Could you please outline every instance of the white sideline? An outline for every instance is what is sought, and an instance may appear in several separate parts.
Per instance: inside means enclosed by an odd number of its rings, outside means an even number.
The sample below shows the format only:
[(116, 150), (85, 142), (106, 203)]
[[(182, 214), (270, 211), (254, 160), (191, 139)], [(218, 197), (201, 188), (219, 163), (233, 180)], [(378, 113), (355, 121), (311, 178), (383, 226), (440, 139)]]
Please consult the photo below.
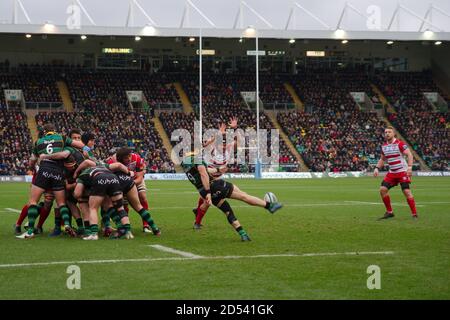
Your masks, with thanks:
[(155, 258), (129, 259), (101, 260), (64, 261), (29, 263), (7, 264), (0, 264), (0, 268), (7, 268), (30, 267), (39, 266), (60, 265), (83, 264), (101, 264), (114, 263), (137, 262), (171, 261), (200, 260), (215, 260), (238, 259), (270, 258), (279, 257), (305, 257), (328, 256), (335, 256), (342, 255), (346, 256), (351, 255), (351, 256), (366, 255), (391, 255), (395, 253), (392, 251), (382, 251), (376, 252), (345, 252), (315, 253), (293, 254), (282, 254), (264, 255), (242, 256), (197, 256), (200, 258), (177, 257)]
[[(360, 204), (377, 205), (382, 205), (382, 203), (380, 202), (374, 202), (356, 201), (343, 201), (350, 204)], [(402, 203), (392, 202), (393, 205), (398, 206), (409, 206), (408, 204)], [(420, 204), (416, 204), (416, 207), (424, 207), (424, 205)]]
[(167, 252), (179, 255), (183, 257), (185, 257), (195, 259), (205, 258), (205, 257), (188, 252), (178, 250), (168, 247), (160, 245), (148, 245), (151, 247), (164, 252)]
[(17, 209), (11, 208), (6, 208), (4, 209), (10, 212), (18, 213), (22, 212), (21, 211)]

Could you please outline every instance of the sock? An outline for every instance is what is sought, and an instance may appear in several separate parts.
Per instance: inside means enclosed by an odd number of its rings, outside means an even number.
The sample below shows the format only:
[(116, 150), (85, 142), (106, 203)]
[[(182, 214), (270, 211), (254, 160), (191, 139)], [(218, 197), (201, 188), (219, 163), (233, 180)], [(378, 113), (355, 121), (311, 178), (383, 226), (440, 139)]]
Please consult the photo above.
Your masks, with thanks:
[[(148, 204), (147, 200), (142, 200), (144, 201), (140, 201), (140, 202), (144, 209), (148, 211)], [(149, 225), (147, 221), (143, 220), (142, 219), (143, 223), (143, 227), (146, 228), (144, 227), (149, 227)]]
[(105, 228), (109, 228), (111, 227), (110, 220), (110, 216), (114, 208), (111, 207), (106, 211), (102, 209), (101, 210), (102, 223)]
[(38, 207), (35, 205), (30, 205), (28, 208), (28, 221), (29, 225), (28, 234), (30, 234), (34, 232), (35, 219), (37, 218), (38, 214)]
[(16, 226), (21, 226), (25, 218), (27, 217), (28, 213), (28, 205), (24, 205), (19, 216), (18, 220), (16, 222)]
[(246, 231), (244, 230), (242, 226), (239, 226), (239, 227), (235, 229), (238, 233), (238, 234), (242, 236), (243, 235), (247, 235)]
[(55, 218), (55, 229), (60, 228), (61, 228), (62, 221), (61, 217), (60, 210), (59, 208), (55, 208), (54, 210)]
[(416, 207), (414, 198), (407, 198), (407, 201), (409, 206), (411, 210), (412, 215), (417, 215)]
[(272, 203), (266, 201), (265, 209), (269, 209), (270, 208), (270, 204)]
[(151, 217), (150, 213), (144, 208), (143, 208), (138, 212), (141, 217), (143, 221), (145, 221), (149, 224), (152, 229), (158, 229), (158, 228), (155, 223)]
[(84, 229), (83, 222), (82, 218), (78, 218), (77, 220), (76, 218), (76, 223), (79, 230), (83, 230)]
[(387, 195), (381, 199), (383, 200), (385, 206), (388, 213), (392, 213), (393, 210), (392, 209), (391, 204), (390, 197), (391, 196)]
[(85, 220), (84, 223), (84, 225), (85, 229), (89, 229), (90, 225), (90, 224), (89, 220)]
[(203, 198), (200, 197), (198, 201), (197, 209), (196, 213), (197, 212), (196, 216), (195, 223), (200, 225), (203, 218), (206, 213), (207, 212), (200, 209), (202, 208), (200, 208), (204, 202)]
[(93, 224), (91, 225), (90, 226), (90, 234), (97, 234), (98, 232), (98, 226), (97, 224)]
[(127, 224), (122, 225), (122, 229), (126, 232), (132, 231), (131, 230), (131, 226), (129, 223)]
[(85, 228), (85, 235), (87, 235), (87, 236), (91, 234), (91, 232), (90, 225), (86, 226), (86, 224), (84, 228)]
[(39, 209), (39, 221), (37, 227), (41, 229), (44, 223), (48, 217), (50, 213), (51, 208), (49, 208), (44, 205), (40, 208)]
[(121, 221), (121, 219), (116, 209), (112, 208), (113, 210), (111, 212), (110, 216), (112, 220), (113, 220), (117, 227), (118, 228), (120, 228), (122, 226)]
[(70, 226), (71, 220), (70, 216), (70, 212), (68, 208), (64, 205), (65, 206), (61, 206), (60, 209), (61, 216), (64, 223), (64, 226)]

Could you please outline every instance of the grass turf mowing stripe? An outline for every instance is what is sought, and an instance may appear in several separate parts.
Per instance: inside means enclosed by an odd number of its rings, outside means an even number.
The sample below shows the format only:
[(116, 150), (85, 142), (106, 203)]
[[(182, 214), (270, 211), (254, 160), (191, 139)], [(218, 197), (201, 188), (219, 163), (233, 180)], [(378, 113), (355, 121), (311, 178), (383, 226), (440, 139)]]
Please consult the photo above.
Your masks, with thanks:
[(382, 255), (394, 255), (393, 251), (363, 251), (359, 252), (335, 252), (294, 254), (282, 254), (264, 255), (242, 256), (197, 256), (200, 258), (178, 257), (154, 258), (130, 259), (98, 260), (67, 261), (42, 262), (32, 263), (5, 264), (1, 264), (0, 268), (9, 268), (28, 267), (43, 266), (58, 265), (81, 264), (100, 264), (115, 263), (138, 262), (151, 262), (164, 261), (209, 260), (246, 259), (284, 257), (309, 257), (332, 256), (345, 255), (343, 256)]

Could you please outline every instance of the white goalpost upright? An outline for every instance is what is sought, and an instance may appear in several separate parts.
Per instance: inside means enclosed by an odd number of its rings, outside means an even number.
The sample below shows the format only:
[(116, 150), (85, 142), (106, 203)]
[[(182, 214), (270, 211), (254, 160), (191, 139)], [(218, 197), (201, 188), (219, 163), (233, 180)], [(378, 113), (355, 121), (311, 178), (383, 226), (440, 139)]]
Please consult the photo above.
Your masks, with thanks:
[(200, 147), (202, 151), (203, 141), (203, 133), (202, 122), (203, 124), (202, 117), (202, 30), (200, 27), (199, 34), (199, 112), (199, 121), (200, 125), (199, 132), (199, 137)]

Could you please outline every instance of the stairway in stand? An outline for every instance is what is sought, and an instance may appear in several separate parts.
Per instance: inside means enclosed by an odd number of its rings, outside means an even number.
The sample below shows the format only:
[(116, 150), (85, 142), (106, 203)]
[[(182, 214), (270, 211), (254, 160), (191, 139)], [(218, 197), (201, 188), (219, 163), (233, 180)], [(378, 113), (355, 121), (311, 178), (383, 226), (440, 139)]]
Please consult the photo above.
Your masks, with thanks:
[[(154, 118), (152, 118), (153, 121), (156, 129), (163, 142), (164, 147), (167, 151), (170, 157), (172, 153), (172, 145), (168, 136), (160, 120), (156, 115)], [(182, 167), (179, 165), (175, 165), (175, 169), (177, 173), (182, 173), (183, 171)]]
[(275, 112), (271, 111), (265, 111), (265, 113), (268, 117), (275, 128), (279, 130), (280, 137), (285, 143), (288, 147), (290, 151), (296, 158), (300, 166), (299, 171), (306, 172), (310, 171), (300, 154), (295, 147), (283, 130), (280, 125), (277, 119), (276, 114)]

